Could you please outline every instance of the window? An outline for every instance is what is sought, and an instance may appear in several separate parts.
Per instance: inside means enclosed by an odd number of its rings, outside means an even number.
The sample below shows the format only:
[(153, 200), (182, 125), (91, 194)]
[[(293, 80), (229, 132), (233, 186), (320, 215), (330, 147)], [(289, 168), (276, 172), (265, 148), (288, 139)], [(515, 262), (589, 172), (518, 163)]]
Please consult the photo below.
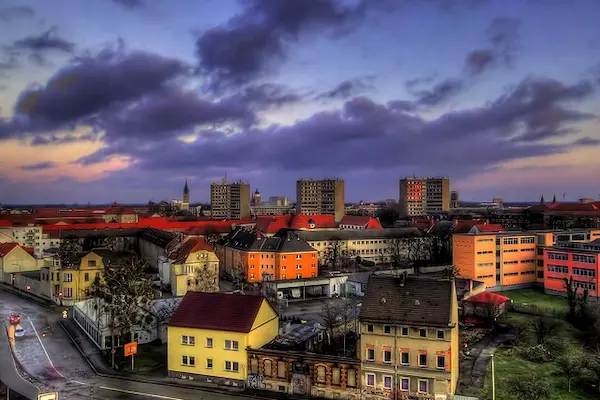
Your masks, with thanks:
[(428, 381), (419, 379), (418, 386), (418, 392), (421, 393), (428, 393)]
[(437, 356), (437, 362), (436, 364), (438, 369), (445, 369), (445, 356)]
[(239, 362), (225, 361), (225, 370), (227, 371), (234, 372), (238, 372), (239, 370)]
[(84, 281), (87, 282), (89, 281), (89, 273), (86, 272), (84, 275)]
[(96, 260), (88, 260), (88, 267), (96, 267)]
[(296, 269), (298, 270), (302, 269), (302, 266), (300, 265), (296, 265)]
[(366, 353), (367, 361), (374, 361), (375, 359), (375, 350), (373, 349), (367, 349), (367, 355)]
[(503, 244), (506, 245), (512, 245), (520, 243), (518, 238), (504, 238), (503, 240)]
[(68, 287), (64, 289), (64, 297), (68, 298), (72, 297), (72, 288), (70, 287)]
[(368, 324), (367, 327), (367, 332), (372, 332), (370, 333), (374, 332), (374, 326), (372, 324)]
[(444, 330), (438, 330), (437, 333), (437, 338), (440, 339), (444, 339), (445, 335), (445, 334)]
[(296, 255), (296, 259), (301, 259), (302, 257), (302, 255), (298, 254)]
[(335, 385), (340, 385), (341, 383), (341, 369), (339, 368), (333, 368), (332, 375), (332, 383)]
[(573, 261), (576, 262), (582, 263), (593, 264), (597, 261), (596, 260), (595, 256), (592, 256), (575, 254), (571, 257), (573, 257)]
[(425, 329), (419, 329), (419, 336), (422, 337), (427, 337), (427, 330)]
[(277, 374), (279, 378), (286, 378), (286, 365), (285, 361), (278, 361), (277, 370)]
[(356, 370), (352, 369), (348, 369), (350, 370), (347, 370), (347, 385), (352, 387), (356, 387)]
[(72, 282), (72, 274), (70, 273), (64, 273), (63, 276), (63, 281), (66, 282)]
[(553, 260), (569, 261), (568, 260), (568, 254), (562, 253), (548, 252), (548, 259)]
[(384, 349), (383, 354), (384, 363), (391, 363), (392, 361), (392, 352), (389, 350), (385, 350)]
[(392, 377), (390, 376), (384, 376), (383, 379), (384, 387), (387, 388), (391, 388), (392, 386)]
[(270, 359), (266, 359), (264, 362), (264, 375), (268, 377), (272, 376), (272, 362)]
[(208, 348), (212, 348), (213, 346), (213, 339), (209, 337), (207, 338), (206, 339), (206, 347)]
[(384, 325), (384, 333), (387, 334), (391, 334), (391, 326), (386, 325), (385, 327)]
[(326, 381), (326, 370), (325, 366), (320, 365), (322, 366), (317, 366), (316, 375), (317, 373), (316, 379), (318, 383), (325, 383)]
[(566, 274), (570, 271), (569, 270), (567, 266), (563, 266), (548, 264), (548, 271), (551, 272)]
[(195, 345), (195, 337), (193, 336), (189, 336), (183, 335), (182, 338), (181, 343), (184, 345)]
[(408, 327), (402, 327), (401, 330), (401, 335), (403, 336), (407, 336), (409, 335), (409, 331)]
[(427, 367), (427, 355), (426, 353), (423, 353), (419, 354), (419, 366), (423, 368), (426, 367)]
[(299, 272), (296, 276), (296, 279), (301, 279), (302, 277), (302, 276)]
[(401, 364), (404, 365), (409, 365), (409, 353), (407, 352), (402, 352), (401, 355)]
[(225, 349), (228, 350), (237, 351), (238, 349), (238, 341), (229, 340), (225, 340)]
[(595, 277), (596, 275), (596, 271), (592, 269), (576, 268), (577, 267), (573, 268), (573, 274), (575, 275), (586, 276)]
[(403, 391), (409, 391), (409, 386), (410, 381), (409, 378), (400, 378), (400, 390)]
[(193, 356), (182, 356), (182, 365), (187, 366), (195, 366), (195, 357)]
[(528, 237), (524, 238), (521, 238), (520, 241), (521, 244), (534, 244), (535, 242), (535, 238), (533, 237)]
[(212, 369), (213, 367), (213, 360), (209, 358), (209, 359), (206, 360), (206, 368), (208, 369)]
[(371, 374), (369, 373), (367, 374), (366, 375), (366, 385), (369, 386), (375, 386), (375, 374)]

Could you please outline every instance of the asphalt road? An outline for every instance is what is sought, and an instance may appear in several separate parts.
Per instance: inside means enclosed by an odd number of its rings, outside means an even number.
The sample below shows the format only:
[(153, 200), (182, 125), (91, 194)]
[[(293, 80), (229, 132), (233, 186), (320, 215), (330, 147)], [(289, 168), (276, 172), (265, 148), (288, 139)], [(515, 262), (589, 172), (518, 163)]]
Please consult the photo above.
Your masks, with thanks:
[[(215, 393), (207, 391), (159, 384), (143, 383), (115, 378), (107, 378), (96, 375), (87, 362), (73, 345), (58, 324), (61, 315), (7, 292), (0, 288), (0, 318), (3, 327), (11, 312), (21, 315), (21, 325), (25, 332), (25, 336), (15, 338), (15, 347), (14, 352), (27, 380), (37, 386), (41, 392), (59, 392), (60, 399), (76, 400), (83, 399), (145, 399), (182, 400), (230, 400), (251, 399), (247, 396)], [(16, 379), (20, 379), (16, 374), (14, 366), (9, 363), (1, 362), (0, 367), (2, 374), (10, 374)], [(7, 343), (6, 331), (2, 328), (0, 344)]]

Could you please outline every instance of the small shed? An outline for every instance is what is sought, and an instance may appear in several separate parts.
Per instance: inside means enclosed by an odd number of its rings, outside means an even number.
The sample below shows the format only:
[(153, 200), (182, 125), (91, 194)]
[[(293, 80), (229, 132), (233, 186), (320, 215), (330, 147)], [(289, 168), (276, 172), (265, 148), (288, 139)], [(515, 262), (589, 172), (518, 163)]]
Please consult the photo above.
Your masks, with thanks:
[(505, 312), (511, 300), (507, 297), (496, 293), (485, 291), (464, 299), (464, 306), (465, 316), (471, 316), (492, 322), (502, 314)]

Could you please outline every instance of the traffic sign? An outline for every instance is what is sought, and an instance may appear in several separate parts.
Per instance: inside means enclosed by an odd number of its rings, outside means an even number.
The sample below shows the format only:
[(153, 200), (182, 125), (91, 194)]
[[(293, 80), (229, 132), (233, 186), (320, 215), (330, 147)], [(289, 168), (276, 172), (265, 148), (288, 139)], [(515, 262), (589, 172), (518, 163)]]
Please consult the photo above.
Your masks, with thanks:
[(58, 394), (58, 392), (51, 392), (47, 393), (42, 393), (38, 395), (38, 400), (57, 400), (59, 399)]
[(137, 354), (137, 342), (135, 341), (133, 342), (132, 342), (125, 344), (124, 349), (124, 355), (125, 357), (132, 356), (136, 354)]

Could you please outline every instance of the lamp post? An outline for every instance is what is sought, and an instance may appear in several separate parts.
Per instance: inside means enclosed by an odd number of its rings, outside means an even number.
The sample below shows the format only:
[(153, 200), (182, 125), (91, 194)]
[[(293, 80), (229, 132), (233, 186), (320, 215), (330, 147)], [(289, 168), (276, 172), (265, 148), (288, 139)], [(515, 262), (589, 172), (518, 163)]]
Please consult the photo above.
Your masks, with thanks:
[(494, 355), (492, 352), (491, 357), (491, 366), (492, 384), (492, 400), (495, 400), (496, 396), (495, 395), (495, 370)]

